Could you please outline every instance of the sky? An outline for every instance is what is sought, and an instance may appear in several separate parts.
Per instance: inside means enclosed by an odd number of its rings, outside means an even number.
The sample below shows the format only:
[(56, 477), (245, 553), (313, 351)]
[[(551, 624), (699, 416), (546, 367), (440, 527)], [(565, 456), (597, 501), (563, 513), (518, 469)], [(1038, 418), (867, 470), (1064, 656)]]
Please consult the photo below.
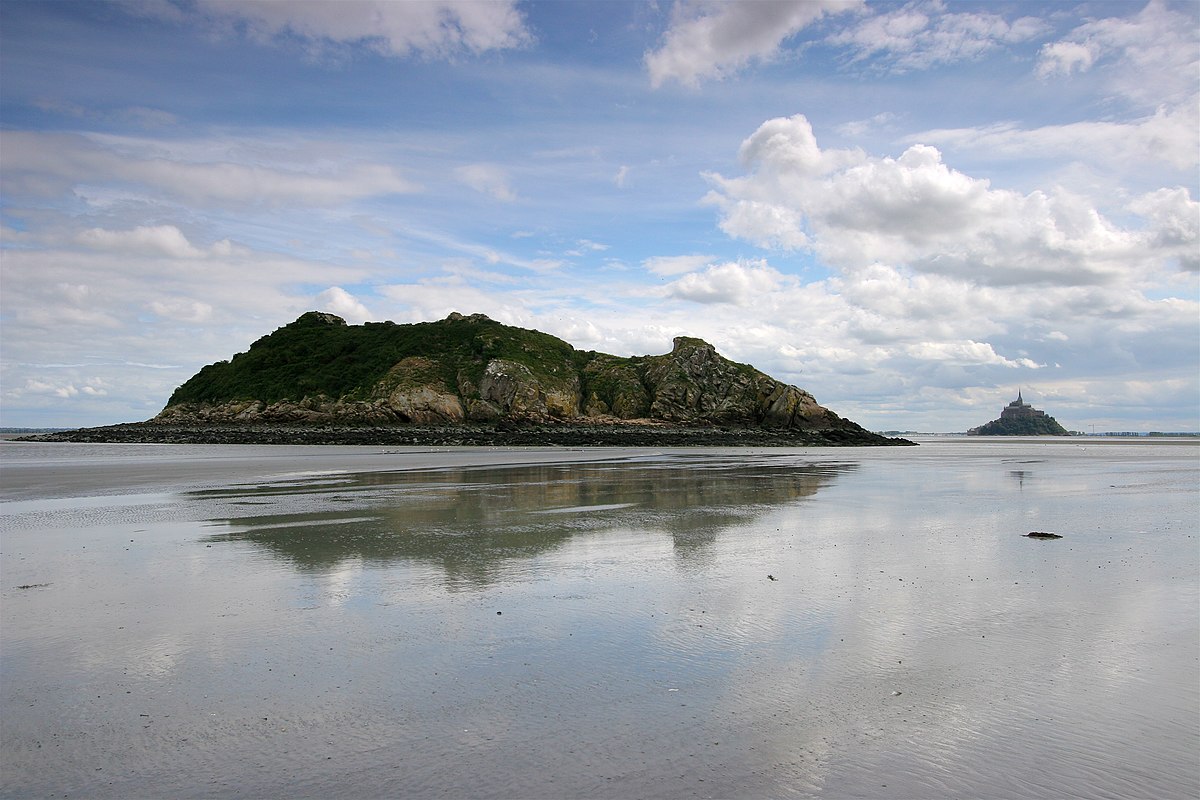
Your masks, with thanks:
[(308, 310), (332, 311), (350, 321), (429, 322), (459, 311), (553, 334), (580, 348), (626, 356), (667, 353), (676, 335), (700, 336), (723, 354), (811, 392), (821, 404), (873, 430), (955, 432), (986, 423), (1018, 394), (1074, 431), (1200, 430), (1200, 2), (833, 2), (518, 2), (320, 2), (209, 0), (97, 2), (0, 2), (0, 426), (79, 427), (149, 419), (200, 366), (229, 357)]

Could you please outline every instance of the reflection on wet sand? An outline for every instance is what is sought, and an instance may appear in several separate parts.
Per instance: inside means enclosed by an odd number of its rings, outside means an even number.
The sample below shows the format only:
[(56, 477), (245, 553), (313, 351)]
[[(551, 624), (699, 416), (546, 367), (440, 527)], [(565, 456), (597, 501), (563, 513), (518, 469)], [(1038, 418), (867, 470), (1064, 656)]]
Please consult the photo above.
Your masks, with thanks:
[(254, 543), (300, 570), (324, 570), (350, 559), (382, 563), (404, 560), (431, 563), (443, 569), (450, 586), (485, 586), (493, 583), (503, 562), (546, 554), (581, 533), (627, 528), (669, 535), (678, 558), (701, 561), (720, 533), (760, 515), (764, 510), (810, 497), (856, 466), (852, 463), (812, 464), (781, 457), (754, 460), (693, 456), (647, 463), (632, 461), (353, 474), (222, 490), (221, 496), (250, 510), (263, 507), (298, 509), (211, 520), (228, 531), (207, 537), (207, 543), (237, 541)]

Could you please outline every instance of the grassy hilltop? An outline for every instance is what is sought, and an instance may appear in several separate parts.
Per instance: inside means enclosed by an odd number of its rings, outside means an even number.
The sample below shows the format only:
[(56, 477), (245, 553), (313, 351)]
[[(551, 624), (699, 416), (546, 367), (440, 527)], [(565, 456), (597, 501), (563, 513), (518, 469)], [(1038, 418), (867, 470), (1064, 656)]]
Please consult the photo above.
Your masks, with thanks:
[(258, 400), (268, 404), (314, 396), (367, 401), (398, 363), (419, 359), (391, 376), (393, 385), (435, 385), (449, 389), (457, 386), (460, 376), (478, 383), (488, 361), (498, 358), (521, 363), (537, 376), (549, 379), (576, 373), (595, 353), (580, 353), (559, 339), (540, 332), (506, 326), (481, 316), (453, 315), (445, 320), (404, 325), (388, 322), (350, 326), (335, 315), (313, 311), (253, 343), (248, 351), (204, 367), (174, 392), (167, 405), (217, 403), (240, 400)]

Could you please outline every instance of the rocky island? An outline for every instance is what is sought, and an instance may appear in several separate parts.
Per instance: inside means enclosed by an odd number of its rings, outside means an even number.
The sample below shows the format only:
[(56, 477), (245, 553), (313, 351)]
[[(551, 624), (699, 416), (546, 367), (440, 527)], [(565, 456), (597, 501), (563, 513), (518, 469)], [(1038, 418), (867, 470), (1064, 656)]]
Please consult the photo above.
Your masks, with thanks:
[(883, 445), (912, 443), (877, 435), (819, 405), (810, 393), (779, 381), (750, 366), (722, 358), (711, 344), (692, 337), (676, 337), (670, 354), (624, 357), (579, 350), (549, 334), (501, 324), (481, 314), (452, 314), (441, 321), (409, 324), (382, 322), (352, 326), (336, 315), (313, 311), (253, 343), (248, 351), (207, 366), (174, 391), (163, 411), (149, 421), (43, 435), (40, 440), (213, 443), (309, 443), (455, 445), (599, 445), (622, 446), (719, 445)]
[(992, 436), (1071, 435), (1054, 418), (1024, 402), (1019, 389), (1017, 398), (1002, 409), (1000, 418), (968, 431), (968, 435)]

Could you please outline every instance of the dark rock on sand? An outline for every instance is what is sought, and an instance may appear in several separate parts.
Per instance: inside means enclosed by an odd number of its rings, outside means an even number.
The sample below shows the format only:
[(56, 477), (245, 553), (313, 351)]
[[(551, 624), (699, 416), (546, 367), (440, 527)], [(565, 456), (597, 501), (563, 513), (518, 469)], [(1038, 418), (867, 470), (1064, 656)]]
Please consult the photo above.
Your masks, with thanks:
[(82, 429), (22, 437), (26, 441), (201, 444), (281, 444), (405, 446), (438, 447), (451, 446), (678, 447), (701, 446), (724, 447), (782, 447), (910, 445), (905, 439), (889, 439), (864, 431), (685, 426), (664, 423), (650, 424), (583, 424), (579, 423), (422, 425), (402, 424), (371, 426), (339, 425), (278, 425), (257, 423), (225, 424), (168, 424), (148, 422)]

